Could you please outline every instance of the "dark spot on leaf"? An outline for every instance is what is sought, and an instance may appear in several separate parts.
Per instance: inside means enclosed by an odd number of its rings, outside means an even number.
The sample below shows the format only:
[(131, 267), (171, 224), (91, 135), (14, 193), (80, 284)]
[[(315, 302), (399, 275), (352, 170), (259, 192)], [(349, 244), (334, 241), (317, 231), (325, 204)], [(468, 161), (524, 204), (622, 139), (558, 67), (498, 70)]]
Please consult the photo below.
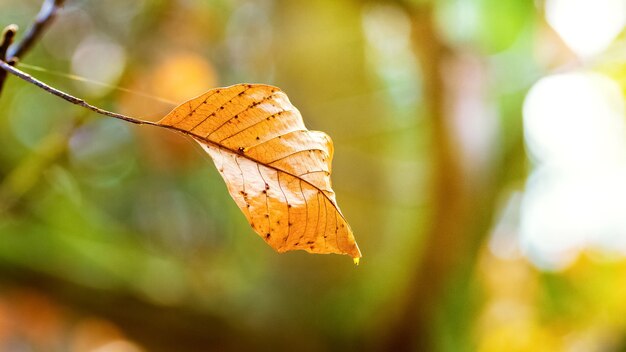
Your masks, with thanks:
[(269, 239), (271, 236), (270, 232), (269, 234), (268, 232), (265, 237), (267, 238), (265, 239)]
[(269, 214), (265, 214), (265, 217), (268, 218), (269, 218)]
[(246, 151), (245, 150), (243, 147), (239, 147), (238, 150), (239, 153), (242, 154)]
[(266, 194), (267, 192), (267, 190), (262, 190), (262, 193)]
[(308, 241), (307, 244), (310, 244), (308, 245), (313, 244), (314, 244), (314, 241)]
[(260, 140), (260, 136), (259, 138), (257, 135), (256, 140)]

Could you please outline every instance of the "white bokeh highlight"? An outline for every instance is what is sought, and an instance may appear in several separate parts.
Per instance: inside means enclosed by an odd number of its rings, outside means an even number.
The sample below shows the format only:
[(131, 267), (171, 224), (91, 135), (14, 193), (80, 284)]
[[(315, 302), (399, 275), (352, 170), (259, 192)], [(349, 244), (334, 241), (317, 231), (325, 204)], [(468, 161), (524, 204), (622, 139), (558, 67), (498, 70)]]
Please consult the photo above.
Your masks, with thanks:
[(546, 0), (545, 5), (546, 19), (572, 51), (582, 58), (586, 58), (598, 54), (607, 48), (623, 29), (626, 24), (626, 0)]
[(107, 37), (99, 36), (89, 36), (79, 44), (72, 57), (71, 65), (72, 73), (78, 77), (85, 77), (89, 80), (100, 82), (97, 84), (91, 84), (80, 81), (76, 82), (83, 92), (95, 97), (99, 97), (105, 95), (116, 85), (122, 74), (126, 63), (126, 57), (124, 49), (117, 43)]
[(546, 77), (535, 84), (527, 96), (524, 106), (524, 131), (529, 152), (537, 164), (527, 183), (521, 206), (520, 223), (520, 244), (525, 255), (540, 268), (555, 270), (564, 268), (576, 258), (580, 250), (591, 247), (626, 253), (626, 136), (624, 120), (624, 99), (618, 84), (606, 76), (590, 73), (573, 73)]

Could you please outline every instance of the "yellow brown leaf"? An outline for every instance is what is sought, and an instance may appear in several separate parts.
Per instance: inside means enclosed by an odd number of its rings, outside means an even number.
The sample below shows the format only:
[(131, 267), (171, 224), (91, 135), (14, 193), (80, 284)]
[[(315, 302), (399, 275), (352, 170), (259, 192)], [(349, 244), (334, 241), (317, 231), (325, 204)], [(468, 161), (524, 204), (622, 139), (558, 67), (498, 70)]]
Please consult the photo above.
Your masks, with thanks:
[(199, 143), (212, 158), (227, 185), (230, 194), (256, 232), (273, 248), (279, 252), (298, 250), (322, 254), (331, 253), (346, 254), (356, 258), (362, 257), (351, 230), (338, 206), (331, 185), (331, 163), (333, 155), (333, 143), (324, 132), (310, 131), (305, 127), (301, 115), (281, 90), (273, 86), (254, 84), (240, 84), (229, 87), (214, 89), (179, 106), (157, 123), (161, 126), (179, 131), (190, 136)]

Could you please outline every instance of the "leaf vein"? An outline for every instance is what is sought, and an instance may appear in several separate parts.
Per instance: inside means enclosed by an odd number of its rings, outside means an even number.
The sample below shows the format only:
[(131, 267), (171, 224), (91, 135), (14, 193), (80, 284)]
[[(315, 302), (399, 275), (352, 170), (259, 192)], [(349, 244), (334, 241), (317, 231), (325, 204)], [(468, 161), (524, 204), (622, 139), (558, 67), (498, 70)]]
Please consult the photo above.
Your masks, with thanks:
[(300, 191), (303, 197), (303, 199), (305, 203), (305, 208), (306, 212), (305, 219), (305, 225), (304, 230), (300, 238), (301, 240), (306, 234), (306, 233), (308, 226), (308, 203), (305, 195), (302, 188), (302, 180), (298, 178), (299, 182)]
[[(311, 151), (316, 151), (314, 150), (320, 151), (326, 154), (326, 151), (318, 148), (311, 148), (313, 149), (308, 149), (300, 150), (293, 152), (284, 156), (269, 162), (266, 163), (269, 165), (285, 159), (292, 156), (297, 154), (306, 152)], [(297, 177), (297, 175), (293, 175), (291, 176)]]
[(289, 112), (293, 110), (282, 110), (278, 112), (267, 116), (263, 116), (262, 120), (259, 121), (238, 131), (231, 135), (217, 142), (221, 144), (222, 144), (223, 141), (227, 140), (236, 136), (250, 129), (255, 127), (260, 124), (264, 123), (268, 123), (270, 118), (275, 117), (285, 112)]
[[(219, 130), (234, 119), (234, 117), (244, 113), (255, 107), (268, 100), (274, 96), (276, 92), (271, 92), (270, 94), (266, 96), (261, 99), (250, 104), (244, 109), (234, 114), (228, 119), (218, 126), (211, 131), (205, 138), (210, 138), (210, 136)], [(215, 111), (219, 111), (219, 109)], [(235, 96), (233, 99), (236, 98)]]
[[(223, 107), (230, 103), (238, 96), (243, 93), (247, 92), (252, 87), (246, 87), (244, 90), (231, 98), (229, 100), (218, 107), (212, 112), (208, 114), (199, 122), (191, 128), (190, 127), (190, 131), (192, 131), (206, 121), (213, 115)], [(218, 90), (215, 91), (215, 92), (205, 99), (205, 101), (197, 106), (192, 112), (207, 101), (209, 97), (215, 94)]]
[(278, 184), (279, 188), (284, 196), (285, 202), (287, 205), (287, 235), (280, 248), (282, 249), (287, 243), (291, 234), (291, 227), (290, 212), (291, 214), (289, 200), (288, 200), (280, 181), (280, 172), (276, 170)]
[(268, 233), (271, 234), (271, 213), (269, 203), (268, 186), (268, 185), (263, 176), (260, 169), (260, 164), (255, 164), (257, 165), (257, 169), (260, 176), (264, 183), (265, 187), (264, 191), (266, 204), (266, 208), (268, 224)]

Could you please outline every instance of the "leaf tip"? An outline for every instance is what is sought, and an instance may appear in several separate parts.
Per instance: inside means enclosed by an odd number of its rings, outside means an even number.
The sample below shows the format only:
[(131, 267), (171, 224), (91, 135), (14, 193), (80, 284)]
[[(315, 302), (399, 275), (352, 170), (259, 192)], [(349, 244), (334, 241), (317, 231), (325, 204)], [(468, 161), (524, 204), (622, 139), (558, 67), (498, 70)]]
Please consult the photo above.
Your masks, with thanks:
[(355, 257), (354, 259), (353, 257), (353, 261), (356, 266), (358, 266), (360, 262), (360, 258), (359, 257)]

